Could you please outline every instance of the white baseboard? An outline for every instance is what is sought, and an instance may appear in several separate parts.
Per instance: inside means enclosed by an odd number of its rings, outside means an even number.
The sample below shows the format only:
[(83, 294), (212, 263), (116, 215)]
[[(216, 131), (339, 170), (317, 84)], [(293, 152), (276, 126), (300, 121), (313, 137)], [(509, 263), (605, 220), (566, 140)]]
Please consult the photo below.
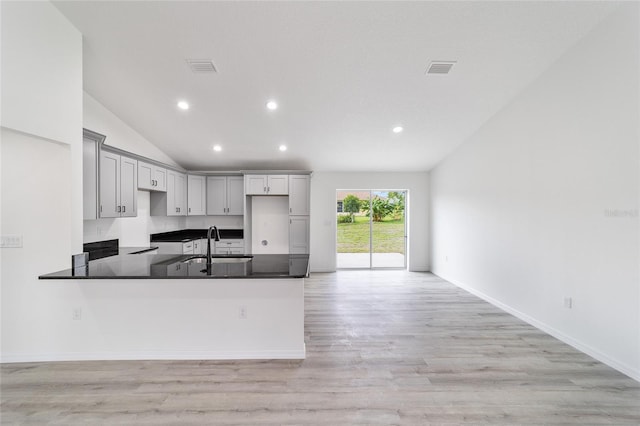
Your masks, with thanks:
[(127, 352), (79, 352), (32, 354), (27, 353), (1, 354), (0, 363), (46, 362), (69, 361), (112, 361), (135, 360), (258, 360), (281, 359), (306, 359), (306, 345), (302, 350), (280, 351), (173, 351), (165, 352), (161, 351)]
[(584, 353), (609, 366), (637, 381), (640, 382), (640, 371), (612, 358), (596, 349), (578, 340), (571, 337), (551, 326), (511, 307), (496, 299), (461, 282), (447, 278), (436, 271), (432, 271), (433, 274), (478, 297), (550, 335)]

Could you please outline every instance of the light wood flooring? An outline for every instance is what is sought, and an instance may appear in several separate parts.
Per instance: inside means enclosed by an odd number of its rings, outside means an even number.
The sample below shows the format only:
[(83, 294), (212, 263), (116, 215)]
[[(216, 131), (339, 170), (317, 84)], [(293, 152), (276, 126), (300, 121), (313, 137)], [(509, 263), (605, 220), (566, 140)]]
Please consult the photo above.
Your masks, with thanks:
[(640, 384), (433, 275), (400, 271), (345, 271), (332, 274), (313, 274), (306, 282), (306, 325), (307, 359), (303, 361), (149, 361), (4, 364), (1, 368), (1, 424), (111, 425), (254, 424), (322, 424), (337, 425), (360, 424), (591, 424), (640, 425)]

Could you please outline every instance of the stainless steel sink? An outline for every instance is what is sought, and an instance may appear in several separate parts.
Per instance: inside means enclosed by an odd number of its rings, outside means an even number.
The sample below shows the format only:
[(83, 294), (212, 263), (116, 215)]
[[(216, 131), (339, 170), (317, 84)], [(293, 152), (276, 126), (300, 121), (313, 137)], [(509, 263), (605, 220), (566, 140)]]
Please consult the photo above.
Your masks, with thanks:
[[(217, 256), (212, 257), (212, 264), (227, 263), (246, 263), (252, 260), (253, 256), (249, 256), (243, 255), (245, 256), (233, 256), (215, 257)], [(195, 257), (189, 258), (184, 261), (184, 263), (193, 264), (206, 264), (207, 262), (206, 257), (197, 256)]]

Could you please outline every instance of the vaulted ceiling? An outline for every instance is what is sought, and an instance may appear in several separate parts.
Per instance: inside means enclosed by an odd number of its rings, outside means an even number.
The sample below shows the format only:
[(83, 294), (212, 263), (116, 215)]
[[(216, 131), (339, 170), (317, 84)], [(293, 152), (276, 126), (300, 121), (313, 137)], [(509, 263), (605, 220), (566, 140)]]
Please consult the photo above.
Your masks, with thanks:
[[(178, 1), (140, 2), (54, 1), (55, 6), (84, 34), (84, 87), (87, 92), (185, 168), (192, 170), (291, 169), (358, 171), (428, 171), (493, 116), (617, 6), (610, 2), (195, 2)], [(186, 59), (212, 60), (217, 73), (193, 73)], [(456, 61), (448, 75), (425, 74), (432, 61)], [(272, 99), (278, 102), (278, 110), (268, 110), (265, 106)], [(191, 107), (185, 111), (176, 107), (178, 101), (185, 100)], [(396, 126), (403, 126), (401, 134), (391, 131)], [(211, 148), (217, 144), (222, 148), (218, 153)], [(287, 145), (283, 153), (277, 147)]]

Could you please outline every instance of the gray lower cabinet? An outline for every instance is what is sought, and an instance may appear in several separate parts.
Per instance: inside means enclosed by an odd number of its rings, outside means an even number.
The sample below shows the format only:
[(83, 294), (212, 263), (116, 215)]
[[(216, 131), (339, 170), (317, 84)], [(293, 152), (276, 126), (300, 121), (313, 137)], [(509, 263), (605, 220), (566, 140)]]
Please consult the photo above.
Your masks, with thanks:
[(100, 157), (100, 178), (99, 189), (100, 206), (99, 217), (104, 218), (127, 217), (133, 217), (137, 216), (137, 160), (109, 152), (102, 151)]
[(289, 252), (292, 254), (305, 254), (309, 253), (309, 216), (290, 216), (289, 235)]
[(223, 240), (215, 242), (215, 254), (227, 255), (232, 254), (244, 254), (244, 240)]

